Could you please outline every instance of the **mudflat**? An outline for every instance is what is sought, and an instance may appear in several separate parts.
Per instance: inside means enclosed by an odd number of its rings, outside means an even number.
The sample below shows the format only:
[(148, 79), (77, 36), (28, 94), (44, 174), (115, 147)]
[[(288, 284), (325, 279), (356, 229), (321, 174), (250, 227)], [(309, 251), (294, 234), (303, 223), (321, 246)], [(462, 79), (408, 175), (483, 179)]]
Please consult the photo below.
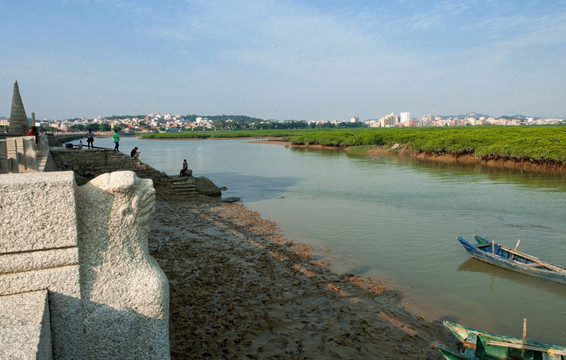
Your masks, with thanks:
[(179, 196), (166, 187), (159, 187), (157, 191), (156, 211), (149, 240), (150, 251), (165, 272), (170, 282), (170, 331), (171, 353), (173, 359), (271, 359), (440, 359), (440, 355), (434, 346), (437, 341), (454, 347), (453, 340), (438, 321), (432, 321), (425, 315), (417, 312), (404, 300), (403, 292), (376, 279), (362, 278), (352, 274), (337, 274), (332, 272), (325, 261), (313, 257), (310, 248), (296, 239), (284, 239), (275, 223), (261, 218), (259, 214), (238, 204), (226, 204), (217, 199), (202, 196), (192, 197)]

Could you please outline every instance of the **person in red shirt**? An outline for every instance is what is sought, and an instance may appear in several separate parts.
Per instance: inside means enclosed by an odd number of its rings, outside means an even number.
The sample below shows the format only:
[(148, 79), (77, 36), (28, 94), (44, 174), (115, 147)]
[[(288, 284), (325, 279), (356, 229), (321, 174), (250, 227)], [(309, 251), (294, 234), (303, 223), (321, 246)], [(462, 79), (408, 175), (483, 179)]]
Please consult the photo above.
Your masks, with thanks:
[(27, 136), (34, 136), (37, 144), (38, 138), (39, 132), (38, 134), (37, 127), (35, 126), (33, 126), (29, 131), (27, 134)]

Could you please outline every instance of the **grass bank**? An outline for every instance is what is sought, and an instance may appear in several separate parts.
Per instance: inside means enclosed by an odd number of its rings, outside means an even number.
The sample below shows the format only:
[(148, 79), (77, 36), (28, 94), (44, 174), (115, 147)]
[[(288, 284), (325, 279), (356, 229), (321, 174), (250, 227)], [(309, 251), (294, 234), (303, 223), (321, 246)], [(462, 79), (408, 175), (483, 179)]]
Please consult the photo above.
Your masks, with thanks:
[(390, 147), (396, 144), (408, 147), (412, 151), (418, 153), (464, 155), (470, 155), (486, 159), (491, 158), (507, 158), (521, 161), (546, 162), (566, 165), (566, 126), (552, 127), (517, 127), (475, 126), (473, 127), (438, 128), (429, 127), (419, 128), (358, 129), (329, 132), (310, 133), (290, 138), (291, 143), (296, 145), (315, 144), (326, 146), (345, 147), (356, 147), (379, 146)]

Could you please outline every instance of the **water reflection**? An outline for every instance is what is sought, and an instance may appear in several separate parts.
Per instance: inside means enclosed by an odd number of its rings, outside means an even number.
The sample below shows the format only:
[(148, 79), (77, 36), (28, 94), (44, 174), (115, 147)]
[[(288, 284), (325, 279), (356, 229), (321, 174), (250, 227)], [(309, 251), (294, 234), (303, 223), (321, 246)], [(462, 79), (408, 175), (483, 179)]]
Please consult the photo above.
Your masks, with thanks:
[(254, 175), (248, 175), (229, 172), (217, 172), (207, 175), (219, 186), (228, 188), (223, 193), (224, 197), (236, 196), (247, 202), (251, 202), (278, 198), (290, 188), (298, 183), (301, 179), (294, 177), (269, 177)]
[(458, 266), (457, 271), (462, 271), (474, 273), (481, 273), (491, 275), (491, 280), (490, 289), (493, 290), (496, 285), (495, 278), (497, 278), (511, 281), (518, 284), (527, 286), (538, 291), (545, 291), (562, 297), (566, 299), (566, 285), (565, 285), (519, 273), (501, 268), (494, 265), (488, 264), (476, 259), (470, 258)]
[(566, 174), (550, 173), (542, 173), (510, 168), (489, 167), (478, 164), (470, 165), (472, 164), (433, 162), (411, 157), (398, 157), (399, 160), (416, 166), (417, 170), (428, 172), (432, 175), (437, 175), (444, 179), (448, 176), (468, 176), (473, 175), (479, 178), (484, 178), (497, 183), (507, 183), (512, 182), (530, 188), (536, 188), (541, 191), (541, 184), (544, 190), (562, 192), (566, 191)]

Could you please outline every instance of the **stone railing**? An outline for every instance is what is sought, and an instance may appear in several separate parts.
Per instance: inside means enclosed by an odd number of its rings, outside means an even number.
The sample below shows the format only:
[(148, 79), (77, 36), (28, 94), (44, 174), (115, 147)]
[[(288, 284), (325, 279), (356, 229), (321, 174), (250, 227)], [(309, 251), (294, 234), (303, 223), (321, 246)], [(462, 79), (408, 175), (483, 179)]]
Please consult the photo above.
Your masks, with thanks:
[[(39, 135), (37, 143), (33, 136), (25, 136), (23, 137), (9, 137), (0, 139), (0, 173), (16, 173), (29, 172), (44, 171), (44, 166), (48, 160), (49, 156), (49, 152), (48, 137)], [(41, 161), (39, 160), (45, 158)]]
[(102, 175), (79, 187), (72, 171), (0, 175), (0, 250), (0, 359), (169, 359), (168, 321), (169, 317), (169, 289), (167, 279), (155, 260), (148, 253), (147, 238), (155, 207), (155, 191), (151, 180), (139, 179), (132, 171), (122, 171)]

